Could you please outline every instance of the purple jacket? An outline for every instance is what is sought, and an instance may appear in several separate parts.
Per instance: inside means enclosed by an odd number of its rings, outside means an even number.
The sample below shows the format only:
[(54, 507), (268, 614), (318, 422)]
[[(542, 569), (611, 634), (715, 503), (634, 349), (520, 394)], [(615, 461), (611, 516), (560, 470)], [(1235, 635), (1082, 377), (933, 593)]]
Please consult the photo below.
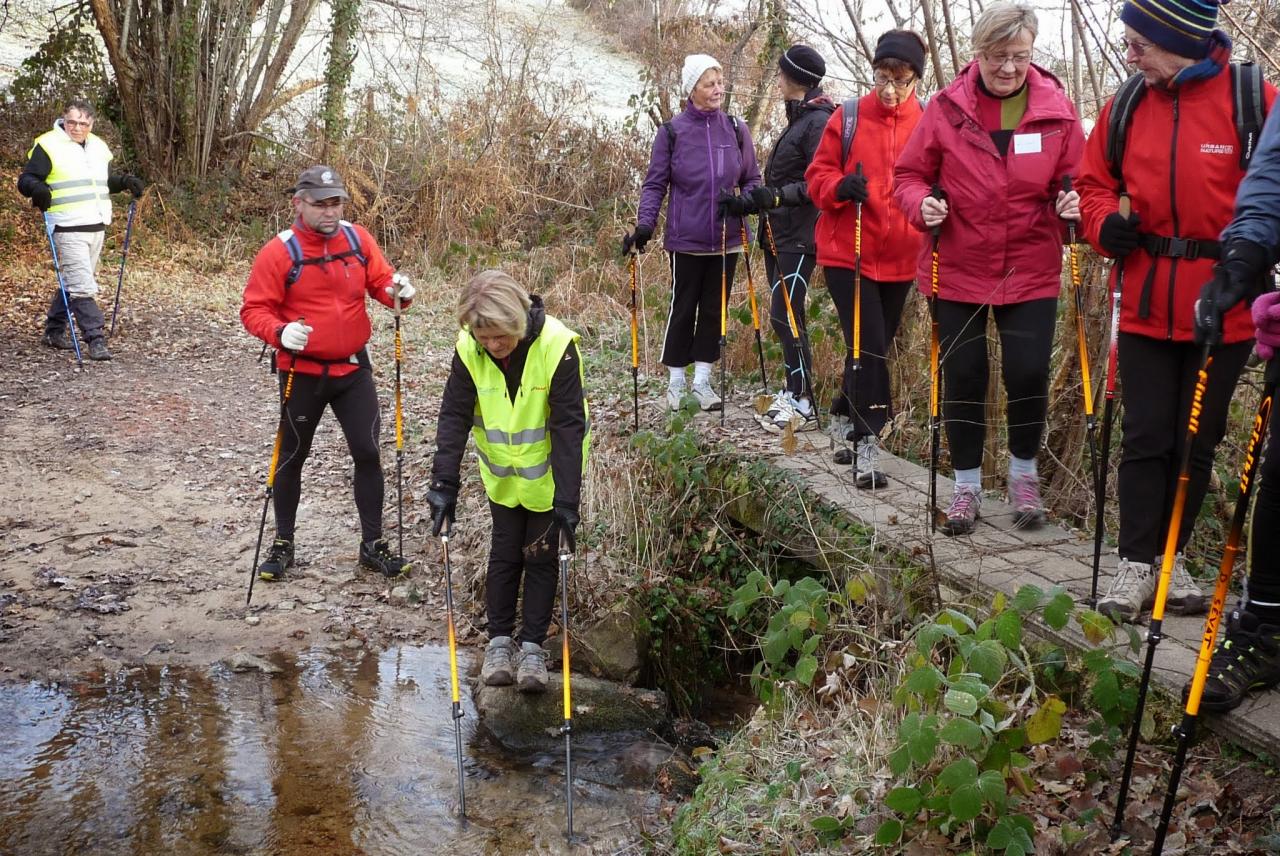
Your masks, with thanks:
[[(670, 192), (663, 247), (670, 252), (717, 253), (721, 250), (721, 223), (716, 213), (716, 204), (721, 192), (740, 188), (744, 193), (761, 183), (760, 171), (749, 130), (741, 119), (735, 120), (719, 110), (701, 111), (688, 100), (685, 110), (668, 123), (674, 132), (674, 152), (671, 142), (672, 136), (666, 126), (659, 128), (655, 137), (649, 167), (643, 184), (637, 223), (654, 229), (664, 197)], [(742, 218), (730, 216), (727, 222), (726, 247), (740, 247)]]

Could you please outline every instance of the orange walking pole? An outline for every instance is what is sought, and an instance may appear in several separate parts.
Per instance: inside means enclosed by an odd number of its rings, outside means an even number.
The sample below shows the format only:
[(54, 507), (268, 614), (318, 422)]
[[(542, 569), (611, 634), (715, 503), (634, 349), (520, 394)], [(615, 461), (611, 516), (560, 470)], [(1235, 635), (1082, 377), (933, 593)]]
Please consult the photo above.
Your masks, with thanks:
[(461, 704), (457, 654), (457, 638), (454, 614), (454, 602), (451, 578), (451, 565), (449, 547), (452, 525), (452, 520), (447, 520), (443, 531), (440, 537), (445, 568), (446, 596), (447, 635), (450, 664), (450, 669), (452, 716), (455, 727), (455, 748), (458, 784), (459, 816), (465, 818), (466, 813), (463, 757), (460, 720), (464, 715)]
[(719, 351), (721, 383), (721, 393), (722, 402), (720, 410), (720, 416), (721, 428), (725, 423), (725, 413), (728, 395), (726, 375), (727, 317), (728, 295), (727, 264), (727, 217), (723, 217), (722, 222), (722, 236), (721, 251), (722, 267), (721, 286)]
[(790, 291), (782, 271), (771, 224), (767, 213), (762, 212), (760, 216), (770, 251), (778, 265), (778, 280), (777, 285), (782, 291), (789, 329), (797, 345), (798, 357), (803, 380), (808, 393), (818, 429), (822, 429), (820, 410), (812, 379), (811, 367), (805, 362), (805, 354), (809, 352), (807, 330), (803, 330), (797, 322), (790, 296)]
[[(1097, 495), (1096, 486), (1101, 475), (1097, 450), (1097, 424), (1094, 411), (1094, 402), (1085, 327), (1085, 311), (1079, 264), (1075, 221), (1068, 220), (1068, 236), (1069, 262), (1077, 324), (1076, 329), (1087, 437), (1090, 455), (1091, 472), (1095, 487), (1095, 506)], [(1069, 194), (1072, 190), (1071, 176), (1064, 176), (1062, 180), (1063, 191)], [(1095, 514), (1100, 517), (1103, 513), (1101, 508), (1095, 508)]]
[[(852, 397), (849, 403), (855, 438), (861, 439), (858, 429), (858, 416), (856, 404), (861, 352), (861, 289), (862, 281), (861, 264), (862, 220), (863, 202), (855, 202), (854, 261), (854, 279), (853, 300), (850, 335), (851, 371), (851, 384)], [(855, 167), (855, 175), (863, 176), (862, 162), (858, 162)]]
[(629, 259), (630, 281), (630, 296), (631, 371), (633, 379), (633, 396), (634, 430), (638, 432), (639, 428), (638, 383), (639, 352), (638, 345), (637, 286), (637, 254), (633, 246)]
[[(930, 464), (929, 509), (931, 532), (936, 531), (938, 514), (937, 491), (937, 473), (940, 454), (941, 419), (940, 414), (940, 330), (937, 305), (939, 293), (939, 246), (941, 225), (931, 228), (930, 294), (928, 304), (931, 322), (930, 361)], [(941, 185), (935, 184), (931, 191), (932, 197), (940, 199), (944, 197)]]
[[(250, 605), (258, 564), (265, 526), (267, 511), (271, 501), (282, 441), (283, 430), (287, 415), (287, 406), (291, 393), (296, 364), (296, 355), (291, 361), (282, 396), (279, 421), (275, 438), (266, 481), (266, 487), (258, 537), (253, 560), (250, 571), (250, 580), (246, 600), (246, 606)], [(298, 318), (301, 324), (305, 319)]]
[(573, 821), (572, 744), (571, 746), (572, 717), (568, 595), (568, 573), (573, 554), (566, 536), (562, 531), (559, 538), (559, 564), (561, 592), (563, 714), (564, 721), (561, 729), (565, 742), (566, 764), (565, 776), (566, 788), (566, 836), (570, 843), (574, 843)]
[(746, 270), (747, 287), (750, 308), (757, 349), (761, 379), (761, 387), (764, 392), (768, 392), (768, 387), (763, 350), (759, 312), (755, 295), (750, 260), (750, 250), (745, 223), (745, 217), (740, 224), (740, 232)]

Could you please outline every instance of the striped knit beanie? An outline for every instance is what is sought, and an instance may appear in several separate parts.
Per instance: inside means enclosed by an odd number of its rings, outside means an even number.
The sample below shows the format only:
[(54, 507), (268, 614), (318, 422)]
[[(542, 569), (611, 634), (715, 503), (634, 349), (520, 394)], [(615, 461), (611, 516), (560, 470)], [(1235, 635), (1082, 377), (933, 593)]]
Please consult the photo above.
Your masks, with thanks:
[(1219, 3), (1214, 0), (1126, 0), (1120, 15), (1121, 20), (1155, 44), (1177, 55), (1194, 59), (1204, 58), (1208, 53), (1211, 33), (1215, 30)]

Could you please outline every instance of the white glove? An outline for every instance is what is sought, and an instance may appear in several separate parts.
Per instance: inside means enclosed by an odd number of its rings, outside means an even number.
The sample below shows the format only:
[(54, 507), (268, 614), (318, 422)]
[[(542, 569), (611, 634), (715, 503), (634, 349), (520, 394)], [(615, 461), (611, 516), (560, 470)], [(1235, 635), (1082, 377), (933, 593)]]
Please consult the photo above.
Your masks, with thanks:
[(936, 198), (930, 194), (922, 199), (920, 207), (922, 219), (927, 227), (932, 228), (939, 225), (945, 220), (948, 213), (948, 207), (945, 200)]
[(301, 321), (295, 321), (287, 324), (280, 334), (281, 344), (287, 350), (294, 352), (300, 352), (304, 350), (308, 341), (309, 335), (314, 329)]
[(398, 272), (392, 275), (392, 286), (387, 286), (385, 290), (387, 295), (393, 299), (398, 296), (402, 302), (408, 302), (415, 296), (416, 290), (407, 276)]

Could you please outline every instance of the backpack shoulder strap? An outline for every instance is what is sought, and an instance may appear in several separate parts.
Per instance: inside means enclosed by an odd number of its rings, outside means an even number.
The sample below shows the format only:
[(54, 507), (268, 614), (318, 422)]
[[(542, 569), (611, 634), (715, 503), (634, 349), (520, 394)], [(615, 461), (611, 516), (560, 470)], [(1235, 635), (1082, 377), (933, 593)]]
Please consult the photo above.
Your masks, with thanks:
[(362, 250), (362, 245), (358, 233), (353, 224), (348, 221), (340, 220), (339, 224), (342, 231), (347, 240), (350, 249), (362, 266), (367, 267), (368, 263), (367, 259)]
[(1134, 73), (1122, 84), (1113, 99), (1108, 122), (1105, 156), (1113, 176), (1118, 180), (1122, 177), (1122, 165), (1127, 135), (1134, 110), (1147, 89), (1141, 73)]
[(842, 107), (841, 146), (841, 170), (845, 168), (852, 145), (858, 122), (858, 99), (851, 98), (843, 102)]
[(285, 279), (285, 286), (286, 290), (294, 284), (300, 276), (303, 257), (300, 245), (292, 229), (286, 229), (277, 234), (277, 238), (284, 244), (292, 263)]
[(1230, 63), (1233, 98), (1233, 113), (1240, 145), (1240, 165), (1243, 170), (1247, 168), (1255, 150), (1266, 117), (1263, 94), (1263, 77), (1261, 67), (1254, 62)]
[(740, 152), (743, 150), (742, 120), (735, 116), (730, 116), (730, 117), (735, 133), (736, 142)]

